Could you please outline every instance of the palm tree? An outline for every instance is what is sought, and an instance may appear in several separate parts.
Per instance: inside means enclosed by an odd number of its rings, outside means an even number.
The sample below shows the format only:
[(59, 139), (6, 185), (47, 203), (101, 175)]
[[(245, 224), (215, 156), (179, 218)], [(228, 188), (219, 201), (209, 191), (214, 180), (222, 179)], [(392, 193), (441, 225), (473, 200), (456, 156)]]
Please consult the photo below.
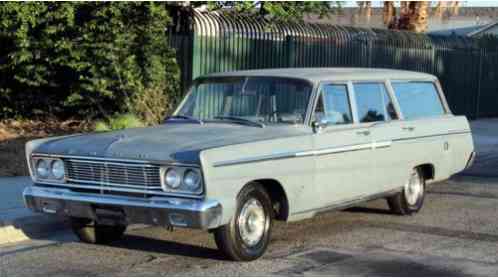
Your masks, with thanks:
[[(390, 29), (406, 30), (416, 32), (418, 33), (427, 31), (428, 27), (428, 22), (430, 2), (424, 1), (400, 1), (400, 6), (399, 17), (396, 17), (396, 10), (394, 6), (394, 1), (385, 1), (383, 14), (384, 20), (384, 24)], [(435, 15), (442, 17), (445, 13), (446, 9), (450, 10), (450, 15), (457, 15), (459, 11), (459, 1), (453, 1), (449, 2), (439, 1), (436, 7)], [(362, 5), (366, 6), (365, 1), (362, 1)]]
[(394, 1), (386, 1), (384, 2), (383, 15), (383, 19), (384, 23), (386, 26), (390, 26), (393, 22), (395, 20), (396, 14), (396, 10), (394, 6)]
[(360, 8), (360, 16), (366, 18), (366, 22), (370, 22), (371, 17), (372, 13), (371, 1), (358, 1), (358, 4)]
[(412, 31), (418, 33), (426, 32), (428, 27), (428, 14), (429, 2), (423, 1), (410, 1), (407, 8), (406, 13), (401, 15), (400, 20), (399, 29), (404, 30)]

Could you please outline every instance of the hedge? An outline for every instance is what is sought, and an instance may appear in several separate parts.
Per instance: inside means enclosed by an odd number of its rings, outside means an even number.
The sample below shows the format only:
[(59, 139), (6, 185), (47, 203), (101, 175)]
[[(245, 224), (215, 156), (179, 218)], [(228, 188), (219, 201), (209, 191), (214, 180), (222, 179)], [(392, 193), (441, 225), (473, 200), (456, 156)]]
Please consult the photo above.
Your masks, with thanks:
[(179, 96), (179, 69), (176, 62), (174, 50), (167, 46), (166, 30), (170, 22), (165, 3), (141, 2), (137, 3), (125, 2), (10, 2), (0, 5), (0, 118), (49, 116), (90, 118), (105, 117), (119, 113), (132, 113), (138, 115), (147, 122), (156, 122), (173, 107)]

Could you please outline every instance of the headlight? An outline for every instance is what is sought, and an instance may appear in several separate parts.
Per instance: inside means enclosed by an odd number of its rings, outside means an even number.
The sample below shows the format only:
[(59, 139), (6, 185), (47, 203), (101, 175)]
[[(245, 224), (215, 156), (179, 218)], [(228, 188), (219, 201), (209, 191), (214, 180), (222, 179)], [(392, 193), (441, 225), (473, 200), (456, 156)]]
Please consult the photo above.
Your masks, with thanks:
[(196, 172), (192, 170), (187, 170), (184, 175), (183, 182), (188, 189), (195, 192), (196, 191), (199, 189), (200, 185), (201, 178), (199, 174)]
[(36, 163), (36, 174), (41, 178), (46, 178), (49, 176), (50, 172), (49, 163), (47, 160), (43, 159), (39, 159)]
[(51, 164), (51, 172), (53, 177), (59, 180), (64, 178), (65, 174), (64, 164), (63, 164), (62, 160), (54, 160)]
[(178, 171), (173, 168), (171, 168), (167, 170), (165, 174), (164, 181), (167, 186), (173, 189), (177, 189), (181, 184), (181, 178), (178, 172)]
[(161, 184), (163, 191), (167, 192), (183, 194), (193, 194), (198, 195), (203, 192), (202, 176), (199, 170), (195, 168), (176, 166), (167, 166), (162, 168), (161, 169)]
[(32, 164), (34, 168), (32, 171), (33, 177), (35, 181), (38, 180), (60, 182), (62, 182), (65, 176), (65, 169), (63, 160), (58, 158), (40, 157), (33, 157), (32, 160)]

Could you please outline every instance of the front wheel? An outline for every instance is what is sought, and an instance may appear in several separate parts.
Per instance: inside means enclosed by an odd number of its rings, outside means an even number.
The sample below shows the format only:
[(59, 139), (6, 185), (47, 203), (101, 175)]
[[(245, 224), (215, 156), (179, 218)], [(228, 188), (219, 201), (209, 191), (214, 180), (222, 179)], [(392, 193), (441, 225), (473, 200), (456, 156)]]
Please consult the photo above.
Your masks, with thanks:
[(127, 227), (123, 225), (102, 225), (95, 222), (89, 219), (81, 218), (77, 218), (73, 217), (71, 220), (71, 226), (74, 233), (82, 242), (94, 244), (102, 244), (111, 242), (120, 239), (123, 235)]
[(267, 248), (270, 240), (273, 211), (270, 197), (264, 188), (259, 183), (252, 183), (245, 186), (237, 198), (237, 207), (236, 212), (232, 220), (228, 224), (218, 228), (214, 232), (214, 238), (218, 248), (232, 260), (241, 261), (249, 261), (254, 260), (263, 255)]
[(418, 212), (422, 208), (425, 196), (425, 178), (421, 170), (417, 168), (413, 169), (409, 178), (404, 187), (402, 192), (398, 193), (395, 195), (387, 198), (388, 204), (390, 208), (394, 213), (402, 215), (410, 215)]

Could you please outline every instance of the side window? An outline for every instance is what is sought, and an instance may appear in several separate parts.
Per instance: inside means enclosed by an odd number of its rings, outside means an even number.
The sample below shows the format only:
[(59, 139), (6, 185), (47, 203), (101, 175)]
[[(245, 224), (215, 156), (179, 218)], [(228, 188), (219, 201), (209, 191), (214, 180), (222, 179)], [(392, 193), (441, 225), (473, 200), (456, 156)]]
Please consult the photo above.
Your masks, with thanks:
[(352, 123), (353, 119), (352, 117), (351, 108), (348, 95), (347, 86), (345, 85), (333, 84), (323, 85), (315, 110), (315, 120), (320, 121), (324, 121), (330, 124), (345, 124)]
[(389, 96), (383, 83), (378, 82), (378, 83), (373, 82), (371, 83), (354, 83), (354, 88), (358, 113), (359, 119), (361, 123), (393, 120), (398, 119), (398, 117), (395, 111), (392, 101)]
[(423, 117), (428, 117), (441, 115), (445, 113), (442, 103), (435, 85), (431, 82), (393, 82), (392, 85), (398, 102), (405, 119), (415, 119)]

